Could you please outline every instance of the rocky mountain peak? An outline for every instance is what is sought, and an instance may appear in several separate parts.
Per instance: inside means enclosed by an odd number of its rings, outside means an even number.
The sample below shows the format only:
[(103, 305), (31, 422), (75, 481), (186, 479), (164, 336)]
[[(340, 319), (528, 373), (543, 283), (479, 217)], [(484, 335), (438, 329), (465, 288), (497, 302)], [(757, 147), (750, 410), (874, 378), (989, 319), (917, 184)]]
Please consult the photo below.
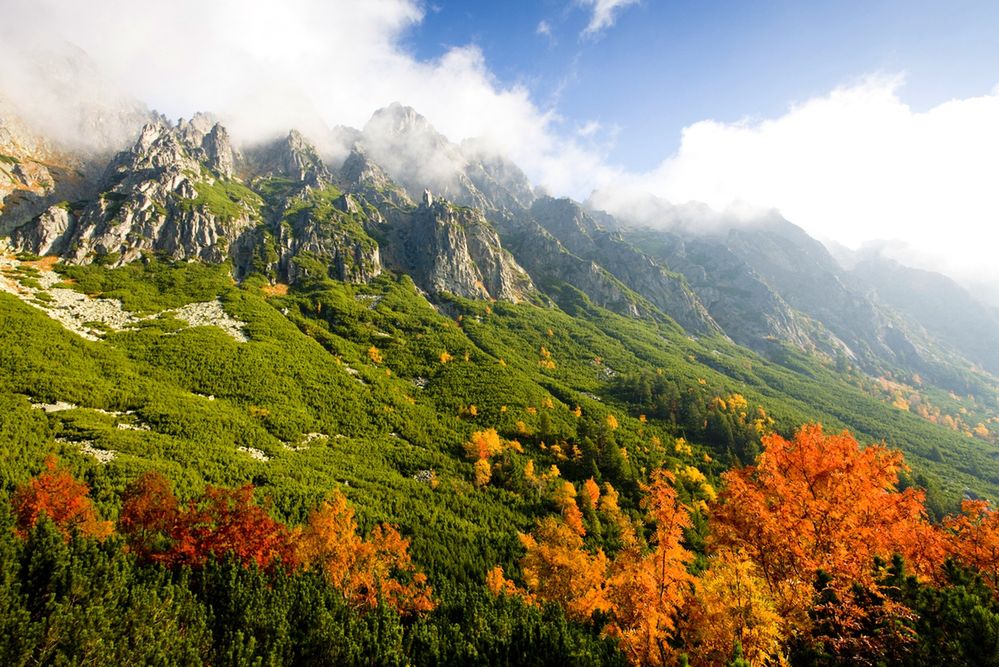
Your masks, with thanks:
[(235, 154), (228, 133), (221, 124), (216, 123), (202, 141), (202, 148), (205, 153), (209, 167), (214, 171), (227, 178), (231, 178), (234, 172)]
[(361, 146), (355, 146), (344, 162), (339, 171), (339, 180), (350, 190), (364, 193), (374, 201), (386, 200), (398, 206), (410, 206), (415, 205), (407, 192), (392, 181), (383, 168), (371, 159)]
[(357, 142), (414, 199), (418, 199), (426, 187), (461, 205), (482, 209), (491, 213), (518, 213), (529, 207), (536, 197), (533, 188), (523, 172), (488, 143), (480, 140), (467, 140), (460, 146), (450, 141), (425, 118), (409, 107), (396, 103), (376, 111), (366, 125)]
[(285, 137), (264, 145), (256, 147), (247, 151), (247, 158), (251, 165), (251, 170), (256, 176), (287, 178), (314, 188), (321, 188), (332, 182), (333, 177), (314, 146), (298, 131), (293, 129)]
[(185, 144), (192, 146), (200, 146), (203, 138), (219, 123), (213, 114), (202, 112), (198, 112), (190, 119), (179, 119), (176, 124), (176, 131), (182, 138)]
[(228, 134), (222, 126), (203, 115), (173, 125), (159, 117), (145, 125), (130, 150), (119, 153), (106, 169), (100, 187), (100, 194), (84, 206), (60, 204), (50, 208), (32, 221), (15, 229), (11, 236), (17, 248), (39, 254), (61, 254), (67, 261), (87, 262), (97, 257), (113, 257), (112, 264), (123, 264), (139, 258), (143, 252), (161, 252), (178, 259), (198, 258), (207, 261), (222, 261), (232, 246), (259, 215), (257, 197), (231, 180), (234, 157)]
[(396, 103), (375, 112), (364, 128), (359, 143), (364, 152), (380, 165), (392, 179), (404, 188), (412, 199), (418, 199), (427, 188), (463, 205), (487, 208), (487, 203), (466, 174), (467, 162), (458, 147), (441, 134), (423, 117), (410, 108)]
[(160, 117), (144, 125), (131, 150), (119, 153), (106, 171), (104, 184), (109, 187), (121, 181), (124, 176), (140, 174), (148, 177), (147, 171), (168, 170), (199, 173), (203, 167), (223, 178), (232, 178), (235, 155), (228, 133), (224, 127), (203, 113), (188, 121), (181, 121), (175, 126)]
[(411, 107), (403, 105), (398, 102), (393, 102), (389, 106), (376, 110), (363, 129), (364, 134), (369, 135), (375, 133), (383, 134), (390, 133), (401, 135), (416, 133), (426, 134), (438, 138), (443, 142), (447, 140), (439, 134), (426, 118)]

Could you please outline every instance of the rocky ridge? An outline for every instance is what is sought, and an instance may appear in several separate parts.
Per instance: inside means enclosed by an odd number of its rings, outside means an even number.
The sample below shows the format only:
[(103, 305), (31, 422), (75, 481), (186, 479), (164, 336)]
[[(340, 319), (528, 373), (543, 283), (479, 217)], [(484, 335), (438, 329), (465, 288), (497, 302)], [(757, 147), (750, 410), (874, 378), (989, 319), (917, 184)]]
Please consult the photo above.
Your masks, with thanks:
[(10, 237), (15, 248), (41, 255), (58, 255), (73, 263), (86, 263), (99, 258), (116, 267), (138, 259), (145, 253), (158, 253), (175, 260), (223, 261), (259, 218), (260, 197), (231, 179), (234, 157), (227, 132), (217, 123), (208, 128), (205, 117), (174, 126), (161, 119), (146, 125), (132, 149), (118, 154), (106, 169), (99, 186), (100, 194), (87, 204), (61, 203), (50, 207), (35, 220), (14, 230)]
[(441, 199), (436, 199), (426, 190), (420, 206), (412, 210), (392, 212), (389, 216), (391, 223), (384, 228), (384, 247), (386, 263), (399, 271), (411, 275), (416, 283), (431, 293), (447, 292), (467, 298), (491, 298), (516, 302), (530, 298), (535, 290), (530, 276), (503, 247), (498, 234), (479, 210), (457, 206)]

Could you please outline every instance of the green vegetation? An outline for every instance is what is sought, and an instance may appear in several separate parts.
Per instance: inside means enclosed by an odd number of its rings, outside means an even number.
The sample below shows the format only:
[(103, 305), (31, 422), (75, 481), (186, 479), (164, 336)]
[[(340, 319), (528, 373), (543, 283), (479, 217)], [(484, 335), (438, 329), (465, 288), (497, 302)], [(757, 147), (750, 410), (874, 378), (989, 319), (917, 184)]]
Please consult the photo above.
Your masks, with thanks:
[[(814, 420), (902, 450), (915, 470), (908, 483), (931, 488), (938, 514), (954, 509), (964, 493), (999, 497), (999, 463), (979, 441), (883, 403), (815, 359), (786, 348), (775, 364), (719, 338), (691, 339), (673, 324), (627, 319), (595, 306), (577, 292), (562, 301), (564, 309), (452, 299), (435, 309), (406, 277), (383, 276), (365, 285), (349, 285), (314, 273), (284, 296), (265, 297), (259, 275), (235, 285), (226, 267), (148, 259), (119, 269), (67, 265), (58, 269), (81, 292), (120, 299), (128, 310), (148, 316), (132, 331), (108, 332), (102, 342), (85, 341), (13, 296), (0, 293), (0, 499), (41, 469), (44, 456), (54, 452), (88, 483), (102, 515), (115, 519), (125, 487), (149, 469), (168, 476), (182, 501), (213, 485), (254, 484), (275, 518), (297, 524), (334, 489), (346, 494), (366, 530), (381, 520), (397, 524), (411, 543), (410, 552), (435, 589), (436, 611), (415, 621), (384, 612), (357, 614), (309, 577), (269, 575), (219, 562), (195, 574), (138, 564), (111, 542), (98, 545), (81, 538), (61, 546), (43, 523), (23, 545), (4, 532), (0, 600), (9, 632), (6, 656), (37, 655), (43, 636), (56, 636), (51, 659), (79, 660), (111, 623), (139, 638), (148, 618), (162, 618), (163, 634), (120, 646), (108, 661), (184, 663), (194, 654), (211, 663), (376, 662), (417, 664), (523, 662), (611, 663), (615, 647), (560, 611), (490, 596), (482, 581), (494, 564), (517, 578), (523, 549), (516, 536), (556, 509), (551, 500), (524, 482), (528, 463), (540, 474), (555, 465), (564, 479), (578, 484), (591, 477), (615, 485), (625, 515), (639, 517), (640, 486), (657, 467), (698, 469), (706, 481), (679, 479), (678, 490), (685, 503), (707, 498), (703, 484), (720, 487), (719, 474), (732, 463), (751, 461), (760, 447), (756, 420), (788, 436), (801, 423)], [(214, 327), (189, 328), (163, 311), (217, 298), (245, 327), (251, 342), (239, 343)], [(463, 447), (474, 432), (490, 428), (523, 447), (496, 460), (491, 483), (479, 488)], [(338, 191), (313, 192), (287, 213), (287, 222), (350, 217), (334, 205)], [(86, 603), (63, 611), (69, 571), (94, 592)], [(705, 519), (696, 513), (686, 539), (703, 563)], [(591, 540), (609, 553), (620, 547), (620, 535), (608, 526)], [(28, 591), (15, 582), (32, 562), (40, 568)], [(104, 465), (82, 451), (82, 443), (116, 455)], [(30, 405), (59, 401), (79, 407), (47, 413)], [(925, 606), (940, 603), (917, 587), (906, 593)]]
[(200, 179), (193, 179), (192, 182), (197, 194), (193, 199), (181, 200), (180, 205), (183, 210), (189, 211), (202, 208), (221, 219), (230, 221), (245, 216), (255, 217), (263, 202), (260, 196), (242, 184), (234, 180), (220, 179), (210, 183)]

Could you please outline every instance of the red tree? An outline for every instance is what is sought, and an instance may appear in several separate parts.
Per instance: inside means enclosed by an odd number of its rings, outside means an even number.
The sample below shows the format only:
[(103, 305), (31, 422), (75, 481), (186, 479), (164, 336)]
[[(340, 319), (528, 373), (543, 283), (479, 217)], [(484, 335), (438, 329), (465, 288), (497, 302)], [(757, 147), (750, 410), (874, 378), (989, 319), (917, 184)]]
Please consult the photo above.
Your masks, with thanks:
[(46, 470), (26, 484), (16, 490), (12, 500), (17, 532), (23, 539), (43, 514), (52, 520), (67, 540), (73, 532), (102, 539), (112, 533), (112, 523), (99, 520), (89, 494), (89, 486), (73, 478), (69, 471), (59, 466), (55, 455), (49, 455), (45, 461)]

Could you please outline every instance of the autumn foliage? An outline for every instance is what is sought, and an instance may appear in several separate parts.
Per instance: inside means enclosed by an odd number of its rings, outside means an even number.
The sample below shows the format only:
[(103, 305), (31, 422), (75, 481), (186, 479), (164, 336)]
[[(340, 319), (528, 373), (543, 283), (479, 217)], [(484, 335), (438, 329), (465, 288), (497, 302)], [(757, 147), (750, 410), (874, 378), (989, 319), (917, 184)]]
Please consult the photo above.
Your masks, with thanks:
[(99, 520), (89, 494), (89, 486), (75, 479), (66, 469), (59, 466), (55, 457), (50, 455), (45, 462), (46, 470), (26, 484), (15, 491), (12, 500), (12, 505), (17, 531), (23, 538), (42, 516), (48, 516), (67, 540), (75, 532), (88, 536), (102, 538), (112, 534), (112, 523)]
[[(869, 613), (878, 613), (888, 625), (891, 616), (904, 617), (906, 610), (895, 607), (880, 589), (876, 577), (876, 563), (890, 561), (894, 554), (901, 554), (910, 568), (924, 578), (931, 576), (945, 556), (943, 540), (927, 519), (921, 490), (898, 490), (898, 474), (903, 468), (901, 455), (875, 444), (862, 449), (848, 433), (826, 435), (818, 424), (802, 427), (791, 441), (774, 434), (763, 437), (764, 450), (756, 465), (733, 470), (723, 475), (727, 486), (712, 511), (711, 534), (716, 547), (742, 551), (755, 566), (755, 574), (764, 582), (789, 635), (801, 637), (818, 636), (819, 629), (813, 626), (817, 605), (835, 601), (835, 609), (818, 610), (826, 617), (825, 638), (870, 623)], [(834, 650), (848, 651), (846, 646), (833, 646)]]
[(965, 500), (962, 504), (960, 515), (948, 518), (944, 523), (946, 544), (949, 554), (959, 562), (980, 572), (985, 582), (995, 594), (999, 595), (999, 514), (992, 510), (987, 502), (980, 500)]
[[(169, 566), (201, 567), (209, 560), (231, 558), (244, 566), (255, 566), (266, 570), (281, 566), (288, 571), (309, 570), (321, 572), (331, 586), (342, 592), (349, 604), (361, 611), (385, 604), (403, 615), (433, 610), (432, 591), (424, 574), (416, 569), (408, 552), (409, 543), (393, 525), (377, 524), (366, 540), (359, 535), (354, 513), (341, 493), (335, 493), (311, 514), (305, 526), (290, 527), (272, 518), (265, 508), (255, 503), (253, 485), (230, 489), (209, 486), (202, 495), (183, 504), (176, 498), (167, 479), (155, 472), (147, 472), (130, 485), (124, 495), (118, 526), (130, 550), (141, 560)], [(113, 524), (98, 519), (86, 485), (76, 480), (50, 456), (44, 472), (16, 491), (12, 500), (18, 535), (24, 538), (41, 516), (46, 515), (68, 540), (74, 533), (100, 539), (113, 533)]]
[(208, 487), (202, 496), (182, 506), (178, 503), (167, 481), (157, 473), (149, 472), (140, 477), (126, 492), (119, 523), (131, 549), (144, 558), (167, 565), (203, 565), (208, 558), (232, 557), (244, 565), (253, 564), (264, 569), (281, 563), (290, 568), (294, 567), (298, 559), (293, 542), (294, 532), (272, 518), (266, 510), (253, 502), (253, 487), (248, 485), (235, 489)]
[(576, 503), (577, 494), (571, 482), (564, 481), (556, 487), (555, 499), (562, 511), (561, 516), (541, 519), (531, 534), (519, 536), (526, 552), (520, 563), (527, 590), (518, 590), (512, 581), (504, 579), (501, 569), (492, 569), (487, 576), (487, 585), (496, 594), (519, 594), (530, 602), (553, 602), (562, 606), (571, 618), (586, 621), (598, 612), (604, 620), (603, 634), (618, 639), (627, 656), (636, 664), (668, 665), (678, 657), (670, 644), (677, 628), (677, 616), (694, 580), (686, 570), (694, 555), (683, 546), (683, 530), (691, 524), (687, 510), (678, 502), (670, 473), (658, 470), (648, 486), (643, 504), (653, 530), (649, 548), (641, 545), (633, 528), (618, 506), (616, 491), (607, 483), (602, 495), (593, 479), (584, 484), (582, 496), (588, 510), (595, 508), (599, 498), (601, 514), (613, 524), (618, 524), (624, 546), (612, 560), (601, 549), (591, 550), (585, 548), (583, 518)]
[(354, 606), (360, 608), (375, 608), (381, 600), (401, 613), (414, 613), (432, 610), (431, 590), (423, 573), (417, 571), (408, 554), (409, 543), (394, 527), (383, 524), (375, 527), (366, 541), (359, 536), (353, 510), (342, 494), (338, 493), (311, 513), (298, 539), (297, 555), (305, 569), (321, 571), (333, 587), (343, 592), (345, 598)]
[[(590, 624), (601, 636), (612, 638), (631, 663), (639, 665), (780, 665), (803, 657), (839, 664), (897, 663), (916, 641), (917, 604), (899, 595), (905, 581), (927, 588), (944, 586), (954, 567), (971, 569), (999, 599), (999, 515), (983, 500), (965, 500), (961, 513), (934, 525), (928, 518), (921, 489), (899, 487), (904, 465), (901, 455), (877, 444), (863, 447), (848, 433), (826, 434), (820, 425), (805, 425), (790, 440), (776, 434), (765, 435), (755, 464), (727, 471), (718, 495), (704, 471), (682, 461), (652, 470), (637, 494), (623, 495), (608, 482), (564, 479), (555, 464), (539, 475), (531, 458), (523, 467), (523, 478), (550, 512), (519, 538), (523, 550), (516, 582), (499, 565), (486, 572), (485, 587), (495, 596), (519, 598), (528, 605), (558, 605), (572, 622)], [(408, 541), (394, 525), (378, 524), (364, 536), (346, 496), (334, 492), (299, 525), (281, 523), (255, 497), (254, 487), (206, 488), (200, 495), (181, 502), (164, 476), (150, 471), (133, 482), (124, 493), (117, 529), (138, 561), (173, 567), (200, 568), (210, 561), (227, 559), (273, 576), (279, 569), (324, 581), (356, 613), (386, 605), (401, 615), (419, 615), (436, 607), (427, 578), (411, 560)], [(15, 491), (12, 502), (16, 533), (24, 539), (43, 515), (66, 537), (105, 538), (114, 531), (111, 523), (99, 519), (87, 486), (50, 458), (41, 474)], [(494, 460), (523, 449), (491, 429), (474, 432), (465, 446), (465, 455), (483, 469), (478, 485), (488, 484)], [(689, 456), (690, 445), (679, 440), (676, 452)], [(741, 405), (730, 395), (725, 405)]]
[[(999, 516), (983, 501), (965, 501), (961, 514), (934, 526), (927, 517), (921, 489), (899, 487), (899, 474), (906, 470), (900, 454), (877, 444), (863, 447), (848, 433), (826, 434), (820, 425), (807, 425), (788, 440), (773, 433), (762, 438), (763, 451), (754, 464), (724, 473), (724, 490), (717, 496), (699, 470), (678, 463), (676, 476), (663, 469), (653, 471), (641, 494), (642, 520), (622, 510), (618, 493), (610, 484), (558, 482), (552, 496), (560, 514), (540, 519), (531, 535), (521, 535), (523, 589), (496, 567), (487, 574), (487, 586), (495, 595), (518, 595), (529, 603), (557, 603), (575, 620), (598, 623), (603, 635), (613, 637), (634, 665), (672, 665), (686, 660), (695, 665), (784, 664), (794, 656), (821, 655), (834, 662), (869, 664), (899, 660), (915, 640), (915, 612), (898, 599), (898, 563), (922, 586), (940, 585), (948, 558), (979, 572), (999, 598)], [(707, 512), (708, 549), (695, 576), (692, 572), (694, 555), (685, 540), (694, 514)], [(587, 527), (595, 520), (615, 534), (617, 547), (606, 551), (598, 537), (592, 545)], [(677, 477), (699, 495), (684, 506), (677, 493)]]
[(769, 592), (754, 563), (741, 551), (723, 549), (712, 555), (709, 567), (696, 579), (694, 594), (688, 601), (686, 611), (685, 637), (693, 664), (728, 664), (736, 641), (741, 648), (744, 660), (754, 665), (767, 663), (780, 654), (783, 631), (782, 619)]
[(495, 428), (474, 432), (469, 440), (465, 445), (465, 452), (467, 457), (474, 462), (473, 467), (476, 487), (482, 487), (489, 483), (492, 475), (492, 470), (490, 459), (503, 452), (504, 446)]
[(632, 661), (639, 664), (656, 665), (670, 664), (678, 658), (670, 642), (676, 635), (678, 613), (689, 594), (693, 579), (686, 569), (694, 555), (683, 545), (683, 530), (691, 525), (688, 510), (677, 500), (673, 476), (664, 469), (654, 472), (651, 483), (644, 488), (645, 494), (642, 504), (653, 526), (650, 549), (645, 553), (636, 545), (628, 546), (619, 553), (610, 570), (608, 597), (612, 611), (612, 620), (604, 630), (607, 634), (620, 640), (623, 648)]

